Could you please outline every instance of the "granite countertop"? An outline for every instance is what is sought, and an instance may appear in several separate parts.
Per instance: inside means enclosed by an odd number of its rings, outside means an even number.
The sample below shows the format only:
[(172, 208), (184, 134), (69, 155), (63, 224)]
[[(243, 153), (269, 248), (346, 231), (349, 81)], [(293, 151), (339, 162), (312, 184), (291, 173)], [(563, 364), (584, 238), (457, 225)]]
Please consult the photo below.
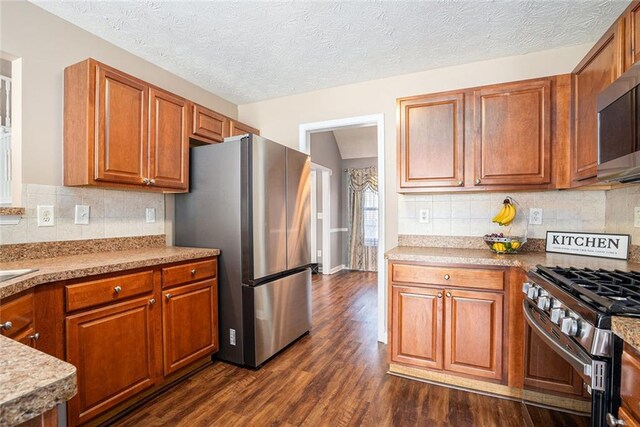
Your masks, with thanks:
[(638, 351), (640, 351), (640, 318), (612, 316), (612, 331), (624, 341), (635, 348)]
[(486, 249), (445, 248), (428, 247), (399, 246), (385, 252), (385, 258), (392, 261), (401, 261), (452, 264), (469, 264), (493, 266), (518, 267), (528, 270), (539, 264), (549, 266), (570, 266), (580, 268), (602, 268), (640, 271), (640, 263), (631, 262), (619, 260), (571, 255), (540, 252), (524, 252), (517, 254), (498, 255)]
[(8, 338), (0, 336), (0, 425), (15, 425), (35, 417), (51, 409), (56, 405), (67, 401), (76, 394), (76, 368), (72, 365)]
[(20, 261), (0, 263), (0, 270), (28, 269), (38, 269), (38, 271), (0, 283), (0, 299), (7, 297), (40, 284), (138, 268), (148, 267), (193, 259), (215, 256), (220, 254), (219, 249), (177, 247), (158, 247), (108, 252), (99, 252), (88, 254), (35, 259)]

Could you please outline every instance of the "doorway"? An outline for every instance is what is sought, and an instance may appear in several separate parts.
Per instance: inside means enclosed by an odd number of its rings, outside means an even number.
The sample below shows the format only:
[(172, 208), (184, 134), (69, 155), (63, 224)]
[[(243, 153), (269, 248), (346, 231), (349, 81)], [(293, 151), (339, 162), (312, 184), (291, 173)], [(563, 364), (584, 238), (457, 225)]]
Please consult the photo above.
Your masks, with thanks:
[[(377, 247), (376, 260), (378, 277), (377, 282), (377, 331), (378, 341), (386, 343), (387, 339), (386, 332), (386, 307), (387, 303), (386, 286), (386, 264), (384, 259), (385, 237), (385, 191), (384, 178), (385, 174), (384, 161), (384, 114), (376, 114), (372, 115), (355, 117), (303, 124), (299, 128), (299, 150), (311, 155), (312, 135), (324, 132), (343, 130), (362, 127), (375, 127), (375, 131), (377, 162), (376, 166), (378, 179), (377, 184)], [(329, 245), (323, 244), (322, 248), (330, 247), (331, 234), (345, 232), (344, 227), (331, 229), (331, 210), (323, 207), (321, 217), (323, 234), (326, 238), (324, 231), (328, 229), (329, 235)], [(329, 176), (316, 168), (315, 177), (315, 184)], [(329, 272), (339, 267), (330, 259), (327, 264), (329, 268)], [(312, 230), (312, 240), (315, 233), (317, 239), (319, 235), (317, 226), (314, 234)], [(318, 218), (315, 215), (312, 226), (317, 224)], [(341, 174), (345, 172), (342, 167), (338, 172)], [(318, 203), (318, 198), (316, 193), (315, 203)], [(325, 198), (325, 190), (321, 196)], [(331, 248), (328, 253), (331, 255)], [(322, 253), (326, 255), (323, 249)]]

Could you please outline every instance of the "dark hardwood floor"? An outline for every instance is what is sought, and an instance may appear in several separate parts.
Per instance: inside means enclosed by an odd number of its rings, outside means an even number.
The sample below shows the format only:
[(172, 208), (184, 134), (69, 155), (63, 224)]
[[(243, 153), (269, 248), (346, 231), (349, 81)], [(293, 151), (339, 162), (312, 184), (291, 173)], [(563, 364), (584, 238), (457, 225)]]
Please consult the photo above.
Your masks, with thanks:
[[(119, 426), (339, 426), (523, 426), (525, 418), (522, 403), (441, 387), (386, 374), (386, 346), (377, 342), (376, 329), (376, 273), (339, 273), (332, 276), (313, 276), (313, 330), (258, 370), (249, 370), (218, 361), (117, 422)], [(547, 424), (548, 415), (542, 411), (539, 419), (544, 425), (573, 426), (574, 417), (554, 418), (553, 424)]]

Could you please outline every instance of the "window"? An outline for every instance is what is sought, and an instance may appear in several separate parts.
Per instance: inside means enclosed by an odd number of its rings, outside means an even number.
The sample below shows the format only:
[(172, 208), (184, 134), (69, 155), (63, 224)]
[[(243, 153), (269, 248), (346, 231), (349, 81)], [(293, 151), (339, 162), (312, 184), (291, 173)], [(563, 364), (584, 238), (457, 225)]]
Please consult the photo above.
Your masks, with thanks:
[(367, 188), (363, 193), (363, 215), (364, 237), (364, 246), (378, 246), (378, 193), (369, 188)]

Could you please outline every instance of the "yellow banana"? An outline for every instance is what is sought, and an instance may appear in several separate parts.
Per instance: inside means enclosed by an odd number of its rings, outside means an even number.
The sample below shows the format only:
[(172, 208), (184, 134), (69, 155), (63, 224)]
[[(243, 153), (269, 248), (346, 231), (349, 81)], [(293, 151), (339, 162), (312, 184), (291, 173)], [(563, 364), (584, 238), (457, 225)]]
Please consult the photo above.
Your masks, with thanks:
[(505, 216), (508, 213), (507, 204), (503, 204), (503, 206), (502, 208), (498, 213), (492, 220), (492, 222), (499, 223), (501, 222), (501, 218)]
[(508, 214), (501, 218), (500, 225), (506, 226), (510, 224), (514, 219), (516, 215), (516, 209), (514, 205), (510, 203), (506, 206), (508, 206)]

